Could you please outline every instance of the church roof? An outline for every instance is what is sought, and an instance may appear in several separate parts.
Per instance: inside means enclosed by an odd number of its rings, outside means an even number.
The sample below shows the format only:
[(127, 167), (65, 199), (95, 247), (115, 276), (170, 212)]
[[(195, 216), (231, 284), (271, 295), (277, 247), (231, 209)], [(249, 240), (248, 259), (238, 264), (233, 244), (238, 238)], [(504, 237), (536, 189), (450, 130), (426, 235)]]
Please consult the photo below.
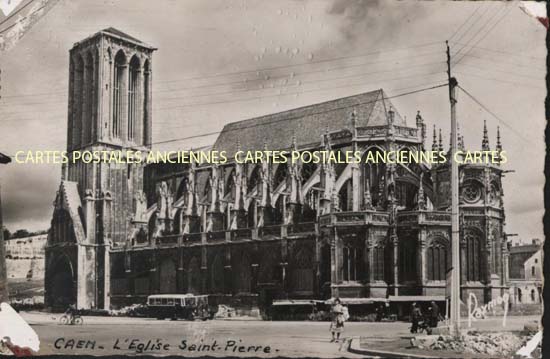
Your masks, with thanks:
[(137, 42), (145, 46), (149, 46), (140, 40), (117, 29), (112, 27), (108, 27), (110, 28), (103, 29), (102, 32), (117, 36), (134, 42)]
[(318, 146), (325, 131), (339, 131), (343, 129), (352, 129), (351, 115), (354, 110), (356, 111), (356, 127), (388, 126), (389, 116), (388, 112), (391, 106), (394, 112), (394, 126), (406, 126), (405, 121), (394, 108), (383, 90), (379, 89), (374, 91), (298, 108), (286, 111), (232, 123), (226, 125), (218, 137), (214, 145), (216, 150), (226, 150), (228, 156), (232, 156), (237, 150), (237, 139), (239, 142), (241, 150), (264, 150), (264, 143), (269, 150), (278, 150), (290, 148), (293, 135), (299, 148), (309, 145)]
[(156, 48), (124, 32), (112, 27), (108, 27), (76, 43), (75, 43), (74, 47), (98, 36), (103, 35), (109, 36), (121, 39), (128, 42), (132, 43), (143, 48), (152, 50), (156, 50)]

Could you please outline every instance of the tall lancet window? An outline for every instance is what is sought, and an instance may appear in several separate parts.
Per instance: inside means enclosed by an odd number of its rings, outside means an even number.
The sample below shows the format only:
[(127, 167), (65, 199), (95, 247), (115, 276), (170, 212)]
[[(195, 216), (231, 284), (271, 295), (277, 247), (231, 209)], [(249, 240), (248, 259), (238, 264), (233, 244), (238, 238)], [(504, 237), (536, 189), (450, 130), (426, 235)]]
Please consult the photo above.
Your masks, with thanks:
[(84, 71), (84, 63), (83, 58), (79, 55), (77, 55), (75, 65), (75, 76), (73, 90), (73, 144), (74, 148), (80, 147), (82, 145), (81, 141), (82, 121), (82, 94)]
[(129, 69), (128, 99), (128, 119), (127, 138), (131, 141), (135, 141), (137, 132), (137, 123), (139, 107), (139, 80), (140, 64), (139, 60), (137, 56), (133, 56), (130, 62)]
[(151, 96), (151, 90), (150, 85), (151, 73), (150, 64), (147, 59), (144, 64), (144, 69), (143, 92), (143, 128), (142, 132), (143, 140), (143, 144), (145, 145), (149, 144), (149, 130), (150, 132), (149, 125), (151, 120), (150, 117), (150, 104), (149, 100)]
[(91, 53), (88, 53), (86, 56), (85, 65), (83, 95), (83, 105), (82, 123), (83, 135), (83, 145), (88, 144), (92, 139), (92, 130), (93, 122), (92, 115), (94, 98), (93, 94), (94, 88), (94, 59)]
[(126, 58), (122, 50), (120, 50), (115, 57), (113, 85), (113, 111), (112, 134), (113, 138), (120, 138), (123, 123), (124, 107), (124, 98), (125, 76)]

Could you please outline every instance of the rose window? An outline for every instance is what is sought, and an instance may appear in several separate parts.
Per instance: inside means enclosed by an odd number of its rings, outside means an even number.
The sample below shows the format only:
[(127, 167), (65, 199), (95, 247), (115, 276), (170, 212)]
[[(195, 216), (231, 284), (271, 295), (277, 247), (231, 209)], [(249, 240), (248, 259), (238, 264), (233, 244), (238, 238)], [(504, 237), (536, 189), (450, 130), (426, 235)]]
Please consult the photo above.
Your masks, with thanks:
[(468, 182), (465, 186), (463, 190), (463, 197), (466, 202), (472, 203), (476, 202), (480, 199), (481, 195), (481, 190), (479, 186), (472, 182)]

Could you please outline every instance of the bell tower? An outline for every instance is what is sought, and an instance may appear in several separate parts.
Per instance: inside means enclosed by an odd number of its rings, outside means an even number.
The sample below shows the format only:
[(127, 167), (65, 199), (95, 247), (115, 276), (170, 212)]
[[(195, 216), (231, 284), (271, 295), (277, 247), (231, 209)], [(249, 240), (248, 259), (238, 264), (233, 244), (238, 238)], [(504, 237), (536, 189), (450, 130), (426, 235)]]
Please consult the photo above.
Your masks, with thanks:
[[(130, 151), (139, 151), (145, 156), (151, 148), (151, 114), (152, 54), (156, 49), (127, 34), (113, 28), (107, 28), (75, 44), (70, 53), (67, 149), (69, 162), (63, 166), (62, 181), (75, 182), (82, 205), (82, 219), (86, 238), (78, 244), (78, 268), (77, 303), (80, 308), (109, 308), (110, 289), (109, 272), (109, 250), (113, 248), (125, 246), (130, 235), (135, 207), (134, 198), (139, 197), (143, 189), (143, 163), (129, 163), (124, 156)], [(89, 152), (104, 153), (112, 150), (123, 156), (117, 161), (90, 161)]]
[(145, 150), (151, 147), (151, 71), (152, 53), (156, 49), (114, 28), (107, 28), (75, 44), (70, 52), (68, 128), (68, 138), (67, 147), (68, 151), (83, 150), (99, 145), (105, 145), (118, 148)]

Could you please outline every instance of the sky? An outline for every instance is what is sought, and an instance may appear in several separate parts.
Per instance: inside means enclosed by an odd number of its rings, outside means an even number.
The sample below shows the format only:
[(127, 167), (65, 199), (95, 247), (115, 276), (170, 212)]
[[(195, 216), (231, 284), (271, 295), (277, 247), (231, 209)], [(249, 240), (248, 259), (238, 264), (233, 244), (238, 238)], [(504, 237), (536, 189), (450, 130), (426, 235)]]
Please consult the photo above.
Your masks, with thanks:
[[(13, 48), (0, 54), (1, 81), (0, 118), (0, 152), (12, 155), (19, 150), (64, 150), (66, 146), (68, 63), (68, 52), (74, 43), (102, 29), (112, 26), (158, 48), (153, 57), (153, 149), (186, 149), (214, 143), (216, 135), (180, 140), (187, 137), (220, 131), (227, 123), (382, 88), (391, 96), (446, 83), (445, 40), (450, 40), (453, 73), (462, 87), (476, 98), (486, 110), (459, 90), (457, 115), (467, 149), (480, 149), (484, 120), (487, 124), (492, 149), (496, 142), (496, 128), (500, 126), (503, 145), (509, 156), (504, 181), (504, 196), (507, 233), (516, 233), (523, 239), (542, 238), (544, 138), (545, 56), (545, 28), (520, 10), (518, 2), (472, 1), (250, 0), (165, 0), (152, 2), (143, 0), (59, 0), (57, 4), (26, 33)], [(0, 168), (4, 225), (13, 232), (17, 229), (40, 230), (48, 228), (61, 173), (60, 165), (12, 164)], [(445, 146), (449, 145), (450, 112), (447, 88), (443, 87), (395, 98), (391, 101), (412, 127), (416, 113), (419, 109), (429, 129), (427, 145), (431, 146), (432, 126), (443, 129)], [(8, 24), (3, 24), (0, 15), (0, 35)]]

